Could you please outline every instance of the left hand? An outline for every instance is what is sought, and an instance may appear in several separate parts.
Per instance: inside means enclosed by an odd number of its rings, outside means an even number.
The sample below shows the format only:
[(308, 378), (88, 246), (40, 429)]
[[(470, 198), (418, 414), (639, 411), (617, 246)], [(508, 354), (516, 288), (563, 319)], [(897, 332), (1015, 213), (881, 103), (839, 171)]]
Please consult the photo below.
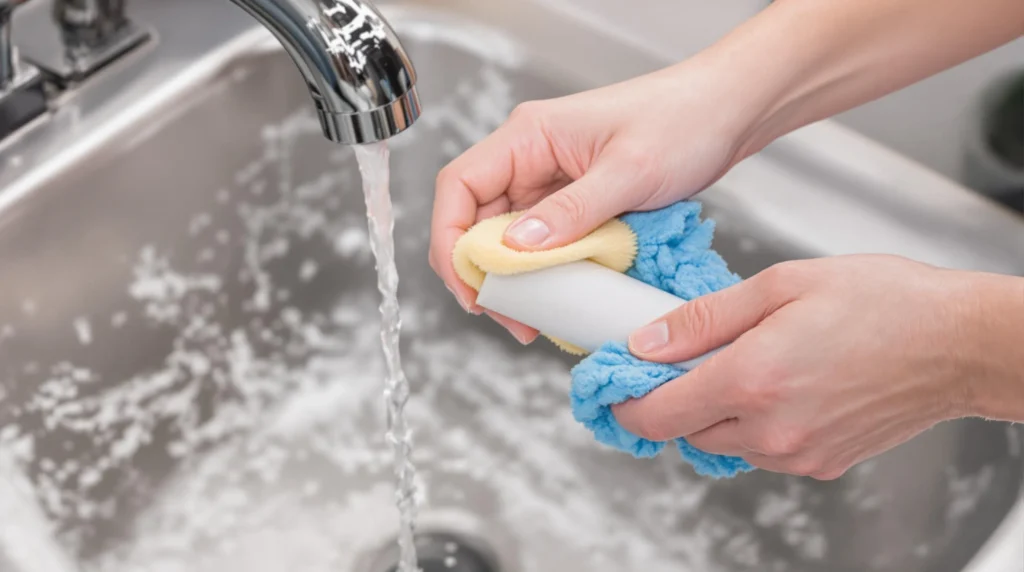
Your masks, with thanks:
[[(1021, 279), (946, 270), (891, 256), (859, 255), (782, 263), (730, 288), (693, 301), (632, 335), (630, 351), (645, 360), (672, 363), (690, 359), (727, 343), (734, 343), (689, 373), (641, 398), (614, 407), (617, 420), (633, 433), (659, 442), (685, 436), (695, 447), (713, 453), (741, 456), (753, 465), (768, 470), (825, 479), (836, 479), (854, 464), (892, 448), (941, 421), (976, 413), (976, 395), (997, 393), (985, 388), (992, 384), (1011, 387), (1001, 395), (1021, 395), (1019, 363), (1012, 341), (990, 339), (1008, 332), (996, 328), (1003, 315), (1020, 305)], [(1018, 396), (1014, 405), (999, 405), (1024, 417), (1024, 406)]]

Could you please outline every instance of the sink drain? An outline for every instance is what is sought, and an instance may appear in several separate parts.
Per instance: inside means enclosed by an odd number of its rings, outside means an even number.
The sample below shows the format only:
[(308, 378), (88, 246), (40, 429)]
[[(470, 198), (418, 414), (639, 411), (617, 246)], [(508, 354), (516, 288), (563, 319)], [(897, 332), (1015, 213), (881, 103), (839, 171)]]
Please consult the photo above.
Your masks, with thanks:
[[(418, 535), (415, 540), (420, 569), (424, 572), (501, 572), (493, 552), (480, 540), (460, 533), (444, 532), (426, 532)], [(368, 572), (396, 572), (399, 555), (396, 542), (392, 542), (378, 554)]]

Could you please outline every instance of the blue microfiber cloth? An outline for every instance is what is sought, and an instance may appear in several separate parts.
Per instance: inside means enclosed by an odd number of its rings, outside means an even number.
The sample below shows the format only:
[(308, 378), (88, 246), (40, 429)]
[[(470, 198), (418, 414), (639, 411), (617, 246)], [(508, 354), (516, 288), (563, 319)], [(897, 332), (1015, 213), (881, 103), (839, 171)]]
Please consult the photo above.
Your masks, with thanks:
[[(683, 201), (655, 211), (626, 214), (621, 218), (637, 235), (637, 255), (626, 273), (630, 276), (687, 300), (719, 290), (740, 282), (740, 277), (729, 270), (724, 260), (711, 248), (714, 230), (713, 221), (701, 221), (701, 203)], [(599, 442), (640, 457), (653, 457), (660, 453), (666, 443), (647, 440), (627, 432), (614, 418), (610, 406), (644, 395), (687, 372), (673, 365), (646, 362), (633, 356), (624, 343), (608, 343), (584, 359), (572, 369), (571, 405), (575, 419), (592, 431)], [(741, 458), (706, 453), (695, 448), (682, 438), (675, 440), (683, 458), (692, 465), (698, 474), (719, 478), (749, 471), (754, 468)]]

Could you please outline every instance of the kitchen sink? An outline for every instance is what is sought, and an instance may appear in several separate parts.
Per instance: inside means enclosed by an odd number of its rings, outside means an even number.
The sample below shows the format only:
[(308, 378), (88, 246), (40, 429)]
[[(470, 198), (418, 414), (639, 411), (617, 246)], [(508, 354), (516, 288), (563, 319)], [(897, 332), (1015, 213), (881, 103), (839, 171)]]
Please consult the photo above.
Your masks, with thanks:
[[(273, 39), (225, 0), (134, 0), (133, 14), (157, 33), (152, 45), (68, 94), (50, 116), (0, 149), (0, 489), (0, 571), (281, 571), (371, 572), (398, 530), (390, 452), (385, 442), (377, 294), (358, 174), (352, 150), (324, 141), (300, 75)], [(828, 483), (760, 471), (721, 482), (698, 477), (673, 453), (645, 461), (603, 448), (570, 416), (567, 395), (570, 358), (543, 341), (524, 348), (488, 320), (464, 313), (426, 264), (434, 176), (445, 163), (500, 124), (517, 103), (592, 88), (664, 65), (664, 60), (591, 29), (544, 3), (423, 0), (382, 5), (417, 67), (424, 113), (418, 124), (390, 141), (405, 362), (414, 391), (407, 409), (414, 434), (422, 532), (478, 539), (501, 572), (695, 571), (950, 572), (963, 570), (1020, 503), (1024, 470), (1017, 427), (974, 419), (946, 423)], [(783, 260), (865, 251), (901, 254), (941, 265), (1024, 275), (1024, 220), (828, 121), (799, 131), (745, 162), (700, 197), (718, 224), (717, 249), (745, 277)]]

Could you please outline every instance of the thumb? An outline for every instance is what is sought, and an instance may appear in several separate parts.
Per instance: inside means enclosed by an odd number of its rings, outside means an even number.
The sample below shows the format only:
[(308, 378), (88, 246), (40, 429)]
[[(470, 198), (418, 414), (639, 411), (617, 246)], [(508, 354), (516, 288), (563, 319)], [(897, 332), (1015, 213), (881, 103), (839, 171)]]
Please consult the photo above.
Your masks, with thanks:
[(659, 319), (637, 330), (629, 337), (630, 352), (642, 359), (655, 362), (674, 363), (698, 357), (735, 340), (793, 299), (786, 291), (774, 286), (766, 287), (763, 273), (748, 280), (711, 294), (700, 297), (686, 303)]
[(506, 230), (504, 241), (507, 245), (520, 250), (543, 250), (566, 245), (580, 239), (606, 222), (633, 207), (637, 196), (645, 196), (643, 189), (636, 188), (636, 180), (631, 181), (624, 170), (599, 163), (593, 166), (584, 176), (548, 196), (527, 211)]

